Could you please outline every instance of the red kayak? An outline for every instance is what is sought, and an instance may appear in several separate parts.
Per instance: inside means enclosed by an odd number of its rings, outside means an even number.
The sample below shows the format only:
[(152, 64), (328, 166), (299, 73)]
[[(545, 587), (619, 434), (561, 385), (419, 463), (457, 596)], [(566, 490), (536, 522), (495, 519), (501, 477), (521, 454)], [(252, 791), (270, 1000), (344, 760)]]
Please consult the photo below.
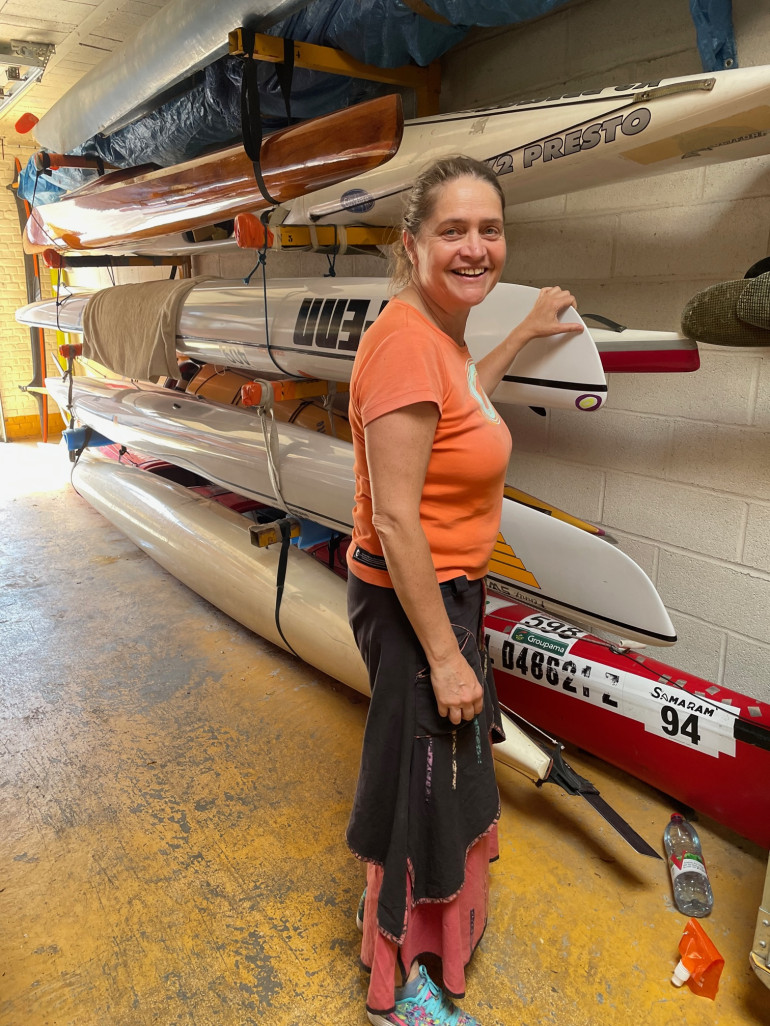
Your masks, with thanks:
[(770, 848), (770, 706), (639, 653), (619, 649), (571, 625), (499, 597), (490, 596), (485, 621), (487, 640), (501, 702), (525, 719), (573, 745), (583, 748), (678, 800), (711, 817), (765, 848)]

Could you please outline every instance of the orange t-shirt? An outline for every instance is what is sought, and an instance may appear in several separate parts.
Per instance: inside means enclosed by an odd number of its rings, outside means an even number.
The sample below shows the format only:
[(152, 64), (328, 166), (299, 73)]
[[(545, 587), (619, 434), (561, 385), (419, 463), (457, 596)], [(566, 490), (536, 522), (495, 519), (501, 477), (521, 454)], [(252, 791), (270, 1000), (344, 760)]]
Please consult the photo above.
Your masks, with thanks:
[[(485, 575), (499, 528), (505, 475), (511, 450), (511, 436), (478, 381), (475, 365), (465, 345), (461, 347), (410, 305), (395, 297), (365, 333), (357, 350), (351, 379), (349, 414), (354, 446), (356, 487), (352, 542), (347, 553), (350, 572), (368, 583), (392, 587), (388, 571), (375, 566), (384, 553), (372, 524), (371, 488), (365, 450), (364, 428), (385, 413), (416, 403), (430, 401), (438, 407), (439, 417), (420, 504), (420, 520), (429, 544), (439, 583), (465, 574), (472, 581)], [(353, 556), (359, 547), (376, 558), (363, 564)]]

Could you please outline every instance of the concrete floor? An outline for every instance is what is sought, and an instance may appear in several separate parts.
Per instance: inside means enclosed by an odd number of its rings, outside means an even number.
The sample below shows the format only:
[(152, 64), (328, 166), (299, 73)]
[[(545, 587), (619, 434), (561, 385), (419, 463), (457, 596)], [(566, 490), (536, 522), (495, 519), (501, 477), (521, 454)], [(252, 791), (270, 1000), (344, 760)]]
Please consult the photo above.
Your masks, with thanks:
[[(367, 704), (359, 696), (255, 637), (195, 596), (135, 548), (69, 488), (67, 457), (56, 445), (13, 443), (0, 447), (2, 690), (0, 804), (0, 1026), (296, 1026), (362, 1023), (366, 977), (357, 962), (359, 936), (353, 923), (364, 871), (349, 854), (343, 842)], [(635, 855), (586, 804), (551, 787), (539, 791), (510, 771), (499, 770), (503, 807), (500, 862), (492, 868), (492, 921), (468, 975), (466, 1007), (487, 1026), (623, 1024), (687, 1026), (770, 1023), (770, 995), (747, 965), (768, 854), (707, 819), (698, 822), (717, 900), (705, 927), (727, 961), (715, 1003), (669, 985), (684, 920), (673, 906), (666, 864)], [(656, 847), (670, 811), (664, 796), (586, 755), (569, 753), (570, 762)]]

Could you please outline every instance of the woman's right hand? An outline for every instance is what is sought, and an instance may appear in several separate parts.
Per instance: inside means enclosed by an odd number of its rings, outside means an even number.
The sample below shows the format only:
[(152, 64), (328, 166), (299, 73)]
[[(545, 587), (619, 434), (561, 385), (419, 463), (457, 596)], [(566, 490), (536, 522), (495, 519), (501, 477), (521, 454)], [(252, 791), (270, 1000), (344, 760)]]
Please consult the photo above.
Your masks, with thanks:
[(459, 725), (462, 720), (471, 720), (482, 712), (484, 701), (484, 691), (474, 671), (458, 649), (456, 655), (444, 662), (431, 664), (431, 681), (440, 717), (448, 717), (454, 725)]

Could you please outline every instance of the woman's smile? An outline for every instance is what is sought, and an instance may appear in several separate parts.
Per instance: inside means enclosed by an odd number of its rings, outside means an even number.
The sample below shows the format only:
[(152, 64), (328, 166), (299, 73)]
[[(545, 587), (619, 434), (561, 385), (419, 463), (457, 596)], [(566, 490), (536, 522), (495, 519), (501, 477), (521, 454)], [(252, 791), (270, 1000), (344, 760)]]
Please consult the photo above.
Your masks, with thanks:
[(465, 320), (470, 309), (482, 301), (500, 279), (506, 256), (503, 217), (499, 195), (489, 183), (470, 177), (463, 177), (446, 184), (438, 198), (431, 214), (423, 223), (416, 237), (405, 237), (405, 244), (413, 266), (412, 285), (446, 331), (448, 325)]

